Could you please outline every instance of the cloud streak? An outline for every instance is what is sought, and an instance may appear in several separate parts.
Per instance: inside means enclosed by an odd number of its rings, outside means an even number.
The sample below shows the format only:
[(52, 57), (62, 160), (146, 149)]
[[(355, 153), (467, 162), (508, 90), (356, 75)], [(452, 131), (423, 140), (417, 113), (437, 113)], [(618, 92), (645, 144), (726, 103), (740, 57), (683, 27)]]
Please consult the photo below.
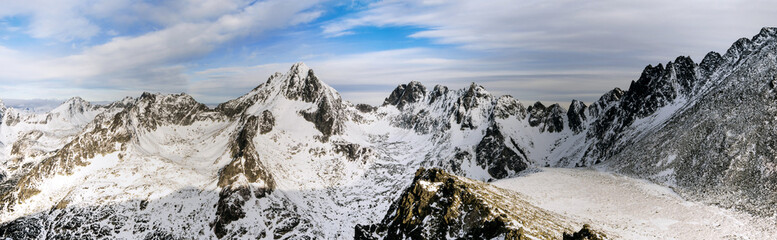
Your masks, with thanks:
[(377, 104), (398, 84), (417, 79), (430, 87), (439, 84), (459, 89), (475, 81), (496, 94), (510, 94), (523, 101), (569, 102), (572, 98), (590, 102), (614, 87), (626, 87), (647, 64), (664, 63), (680, 55), (688, 55), (697, 61), (709, 51), (725, 51), (736, 39), (753, 35), (762, 27), (772, 24), (777, 11), (777, 3), (758, 0), (745, 3), (733, 1), (676, 1), (662, 0), (647, 2), (605, 0), (596, 2), (564, 0), (542, 1), (519, 1), (501, 0), (479, 1), (394, 0), (345, 3), (332, 1), (235, 0), (113, 1), (81, 0), (0, 1), (0, 97), (27, 98), (80, 96), (100, 100), (112, 100), (144, 91), (189, 92), (201, 101), (211, 103), (224, 101), (244, 94), (276, 71), (285, 72), (293, 62), (304, 61), (326, 82), (338, 89), (347, 100)]
[[(241, 37), (258, 35), (270, 30), (282, 28), (311, 21), (320, 15), (319, 11), (309, 9), (317, 3), (313, 1), (284, 1), (272, 0), (258, 2), (248, 5), (232, 4), (230, 10), (222, 9), (211, 10), (204, 1), (197, 9), (210, 12), (184, 11), (176, 16), (175, 21), (165, 18), (155, 20), (165, 24), (165, 28), (153, 31), (137, 36), (124, 36), (114, 37), (105, 43), (89, 47), (76, 54), (59, 57), (47, 57), (35, 58), (25, 57), (20, 53), (4, 47), (0, 47), (0, 52), (5, 53), (0, 59), (12, 71), (0, 73), (0, 77), (10, 84), (18, 84), (22, 81), (68, 81), (77, 86), (87, 88), (148, 90), (153, 91), (187, 91), (188, 80), (184, 74), (187, 69), (186, 65), (207, 55), (219, 47)], [(38, 31), (33, 23), (31, 29)]]

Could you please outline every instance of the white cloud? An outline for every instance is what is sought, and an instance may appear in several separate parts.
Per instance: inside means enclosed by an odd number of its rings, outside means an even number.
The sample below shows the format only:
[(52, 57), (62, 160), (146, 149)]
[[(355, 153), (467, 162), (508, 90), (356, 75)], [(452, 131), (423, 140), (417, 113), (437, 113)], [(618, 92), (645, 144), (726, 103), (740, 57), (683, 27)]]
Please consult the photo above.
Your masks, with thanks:
[(738, 1), (682, 1), (670, 0), (648, 1), (619, 1), (615, 0), (591, 1), (558, 0), (554, 1), (520, 1), (504, 0), (482, 1), (433, 1), (391, 0), (374, 3), (366, 10), (347, 18), (331, 22), (323, 27), (323, 33), (332, 36), (351, 33), (361, 26), (410, 26), (423, 28), (409, 37), (430, 39), (438, 43), (458, 45), (466, 49), (481, 50), (512, 51), (519, 55), (528, 51), (545, 51), (624, 54), (641, 54), (643, 60), (667, 59), (679, 55), (690, 55), (698, 59), (711, 50), (723, 51), (737, 38), (753, 35), (762, 27), (774, 24), (774, 17), (777, 13), (777, 1), (752, 1), (745, 3)]
[(4, 17), (19, 16), (29, 16), (30, 21), (26, 31), (30, 36), (37, 38), (51, 38), (63, 41), (70, 41), (76, 39), (88, 39), (98, 34), (101, 28), (93, 23), (87, 18), (82, 10), (88, 7), (94, 1), (88, 0), (30, 0), (28, 1), (3, 1), (0, 4), (0, 18)]
[[(0, 62), (10, 70), (0, 72), (0, 81), (16, 85), (25, 84), (19, 81), (35, 82), (50, 80), (57, 80), (86, 88), (127, 89), (158, 91), (186, 91), (189, 82), (184, 73), (191, 61), (205, 56), (215, 49), (240, 37), (257, 35), (269, 30), (282, 28), (311, 21), (319, 16), (320, 12), (309, 9), (317, 3), (313, 1), (291, 1), (273, 0), (256, 2), (251, 5), (225, 4), (236, 9), (226, 10), (220, 4), (225, 1), (216, 0), (212, 3), (205, 1), (191, 1), (187, 4), (201, 4), (196, 7), (182, 9), (180, 19), (189, 21), (166, 22), (169, 26), (137, 36), (120, 36), (112, 38), (106, 43), (85, 48), (82, 52), (68, 56), (56, 57), (45, 56), (29, 57), (8, 48), (0, 47)], [(216, 9), (208, 8), (211, 4)], [(114, 9), (110, 6), (104, 9)]]

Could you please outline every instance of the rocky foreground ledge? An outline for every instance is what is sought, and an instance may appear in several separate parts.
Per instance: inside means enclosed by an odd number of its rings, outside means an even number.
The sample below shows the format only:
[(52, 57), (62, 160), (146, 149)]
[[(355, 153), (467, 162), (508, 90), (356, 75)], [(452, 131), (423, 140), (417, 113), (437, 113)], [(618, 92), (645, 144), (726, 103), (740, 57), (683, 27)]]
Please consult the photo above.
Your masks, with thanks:
[(450, 174), (438, 168), (428, 169), (421, 168), (416, 173), (412, 183), (391, 206), (387, 214), (380, 223), (369, 225), (356, 225), (355, 230), (355, 239), (460, 239), (608, 239), (604, 234), (591, 229), (589, 225), (584, 225), (582, 230), (575, 232), (574, 227), (581, 224), (567, 220), (563, 217), (536, 207), (524, 200), (524, 196), (514, 192), (498, 188), (486, 183)]

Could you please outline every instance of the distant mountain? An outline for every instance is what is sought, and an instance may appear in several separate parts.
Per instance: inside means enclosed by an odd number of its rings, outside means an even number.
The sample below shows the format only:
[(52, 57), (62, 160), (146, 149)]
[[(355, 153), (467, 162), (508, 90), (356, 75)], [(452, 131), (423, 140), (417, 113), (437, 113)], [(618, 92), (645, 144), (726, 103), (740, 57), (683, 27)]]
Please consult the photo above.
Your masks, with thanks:
[[(0, 222), (0, 235), (16, 238), (146, 238), (150, 239), (231, 238), (351, 238), (359, 231), (381, 237), (397, 229), (439, 231), (466, 234), (433, 224), (398, 225), (388, 217), (403, 206), (400, 201), (421, 184), (414, 173), (420, 168), (438, 168), (456, 175), (482, 181), (512, 177), (529, 168), (540, 166), (564, 167), (591, 166), (649, 179), (672, 187), (685, 197), (761, 215), (774, 215), (777, 186), (774, 119), (777, 114), (775, 87), (777, 83), (777, 28), (765, 28), (752, 39), (740, 39), (723, 55), (711, 51), (699, 64), (684, 56), (671, 62), (647, 67), (627, 90), (613, 89), (589, 105), (574, 100), (567, 109), (557, 104), (546, 106), (538, 102), (527, 106), (510, 96), (494, 96), (477, 84), (456, 91), (440, 85), (429, 88), (416, 81), (400, 85), (378, 106), (349, 103), (300, 62), (285, 73), (277, 73), (245, 95), (210, 108), (185, 94), (166, 95), (149, 93), (104, 105), (93, 105), (77, 97), (44, 114), (0, 106)], [(578, 229), (560, 216), (551, 217), (564, 229), (549, 229), (546, 236), (526, 229), (525, 235), (557, 239), (564, 230)], [(446, 178), (478, 187), (486, 185), (450, 175)], [(508, 224), (499, 229), (506, 234), (519, 229)], [(507, 219), (527, 217), (513, 212)], [(522, 207), (518, 203), (497, 209)], [(481, 193), (466, 195), (478, 199)]]

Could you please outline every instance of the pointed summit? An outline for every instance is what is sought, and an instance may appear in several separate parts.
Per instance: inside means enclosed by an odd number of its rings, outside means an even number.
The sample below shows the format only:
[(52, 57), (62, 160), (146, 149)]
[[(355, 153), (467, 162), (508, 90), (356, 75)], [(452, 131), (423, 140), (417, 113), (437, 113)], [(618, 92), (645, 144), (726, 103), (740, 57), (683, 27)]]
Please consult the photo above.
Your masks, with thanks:
[(303, 62), (299, 62), (294, 64), (293, 64), (289, 71), (289, 75), (292, 76), (294, 75), (299, 76), (300, 80), (306, 78), (311, 69), (304, 63)]
[(324, 83), (318, 79), (313, 70), (303, 63), (300, 62), (293, 65), (285, 75), (279, 74), (273, 75), (267, 82), (270, 88), (274, 88), (289, 99), (294, 100), (299, 100), (312, 103), (316, 102), (324, 98), (340, 98), (334, 89)]
[(93, 108), (91, 104), (87, 101), (79, 97), (73, 97), (64, 102), (59, 106), (50, 111), (53, 113), (62, 113), (66, 114), (71, 115), (82, 113), (89, 110)]
[(419, 82), (415, 81), (412, 81), (407, 84), (401, 84), (397, 86), (390, 96), (385, 99), (383, 105), (393, 105), (400, 109), (401, 109), (407, 104), (418, 102), (422, 100), (426, 95), (426, 87)]
[(730, 63), (735, 63), (740, 60), (752, 53), (757, 52), (764, 46), (771, 44), (775, 44), (775, 38), (777, 38), (777, 28), (773, 27), (764, 27), (758, 34), (754, 36), (750, 39), (746, 38), (741, 38), (735, 42), (731, 46), (723, 57)]

